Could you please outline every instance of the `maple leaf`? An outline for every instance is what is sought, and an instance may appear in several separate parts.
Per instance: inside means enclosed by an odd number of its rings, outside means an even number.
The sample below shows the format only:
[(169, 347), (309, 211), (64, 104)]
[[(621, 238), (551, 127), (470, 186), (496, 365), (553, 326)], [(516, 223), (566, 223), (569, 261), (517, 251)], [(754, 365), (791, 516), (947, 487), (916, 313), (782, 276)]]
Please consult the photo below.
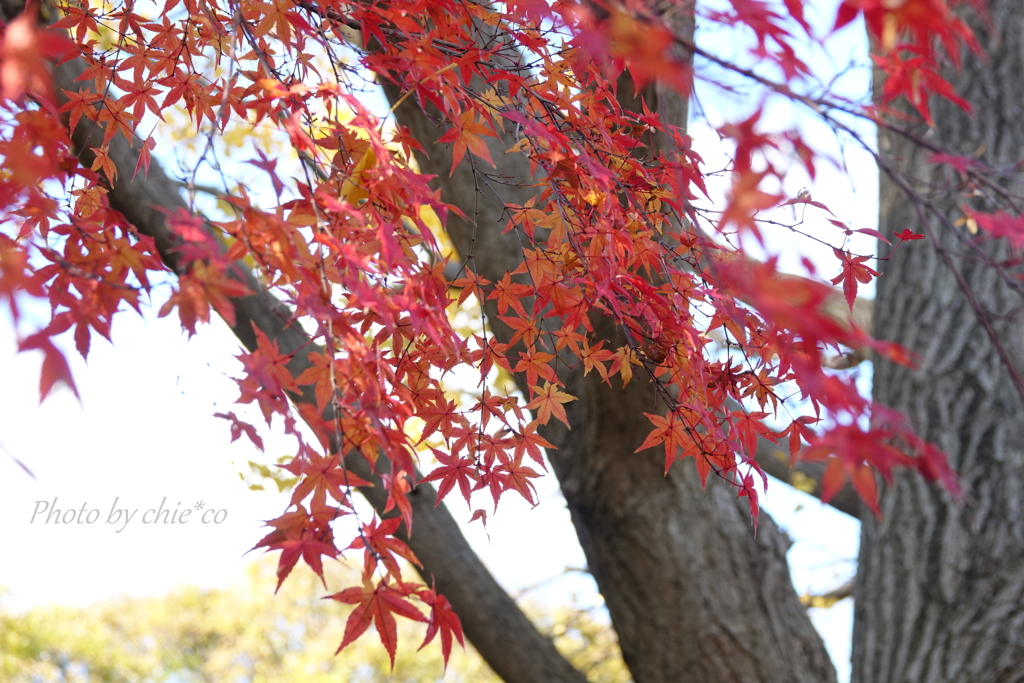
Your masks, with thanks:
[(345, 633), (336, 653), (342, 650), (357, 639), (373, 624), (381, 641), (389, 655), (393, 669), (397, 643), (397, 627), (394, 614), (419, 622), (428, 622), (427, 618), (405, 599), (409, 593), (390, 587), (383, 578), (375, 587), (369, 579), (364, 577), (363, 586), (349, 588), (324, 598), (356, 606), (346, 622)]
[(248, 367), (260, 375), (260, 379), (268, 386), (276, 390), (281, 390), (299, 393), (299, 388), (287, 366), (292, 360), (291, 354), (284, 354), (280, 352), (277, 339), (271, 340), (264, 331), (253, 324), (253, 329), (257, 342), (257, 350), (247, 356), (238, 356), (243, 363), (250, 363)]
[(917, 447), (918, 454), (915, 463), (918, 470), (929, 481), (938, 481), (957, 499), (963, 499), (964, 493), (958, 481), (956, 472), (950, 467), (946, 454), (934, 444), (918, 440)]
[(535, 420), (526, 425), (521, 434), (517, 434), (518, 438), (515, 443), (515, 449), (514, 456), (517, 461), (521, 459), (524, 453), (529, 455), (533, 460), (546, 469), (541, 448), (552, 449), (557, 448), (537, 433), (537, 428), (541, 424), (539, 420)]
[(137, 118), (133, 113), (124, 110), (129, 104), (124, 100), (112, 100), (108, 98), (102, 101), (96, 120), (100, 123), (108, 122), (112, 124), (105, 127), (101, 146), (106, 147), (117, 133), (121, 132), (129, 142), (133, 141), (135, 125)]
[(178, 288), (161, 307), (158, 313), (158, 317), (164, 317), (177, 307), (181, 326), (189, 332), (189, 338), (195, 334), (197, 322), (209, 322), (210, 318), (209, 305), (203, 294), (201, 285), (192, 278), (188, 277), (181, 277)]
[(276, 0), (272, 3), (254, 3), (253, 8), (260, 11), (264, 14), (264, 18), (253, 30), (256, 36), (267, 35), (272, 29), (276, 29), (277, 38), (286, 44), (291, 41), (291, 29), (288, 19), (287, 6)]
[(48, 334), (44, 331), (34, 334), (19, 342), (19, 352), (34, 349), (41, 350), (44, 354), (40, 379), (40, 404), (49, 395), (54, 386), (59, 383), (67, 386), (75, 394), (76, 398), (81, 399), (73, 380), (70, 369), (62, 352), (53, 345)]
[(481, 509), (476, 509), (473, 513), (470, 520), (470, 523), (479, 519), (482, 525), (486, 528), (486, 524), (487, 514), (485, 510)]
[(234, 412), (225, 413), (219, 412), (214, 414), (214, 417), (222, 418), (231, 422), (231, 442), (234, 443), (244, 433), (255, 446), (262, 452), (264, 449), (263, 441), (252, 425), (239, 419)]
[(753, 475), (749, 473), (744, 475), (739, 486), (738, 497), (748, 497), (750, 515), (754, 526), (754, 530), (756, 534), (759, 513), (758, 494), (754, 482)]
[(424, 640), (419, 649), (421, 650), (433, 640), (436, 635), (440, 634), (443, 660), (446, 668), (450, 654), (454, 635), (464, 650), (465, 646), (461, 622), (448, 600), (442, 595), (437, 594), (435, 589), (422, 589), (416, 594), (431, 610)]
[[(652, 423), (654, 427), (645, 440), (634, 452), (638, 452), (664, 444), (665, 456), (665, 472), (667, 473), (671, 465), (676, 459), (679, 452), (689, 440), (686, 423), (673, 411), (664, 416), (655, 414), (644, 413)], [(706, 479), (706, 473), (702, 477), (702, 484)]]
[(790, 464), (792, 467), (794, 457), (803, 447), (803, 442), (808, 441), (815, 436), (815, 432), (807, 426), (815, 423), (820, 420), (812, 416), (799, 416), (793, 420), (787, 428), (779, 433), (779, 437), (788, 436), (789, 440)]
[(493, 166), (495, 165), (491, 157), (483, 135), (498, 137), (496, 133), (483, 124), (475, 122), (476, 116), (473, 109), (467, 109), (454, 124), (452, 128), (437, 140), (442, 143), (454, 142), (451, 170), (450, 175), (454, 173), (455, 169), (464, 156), (467, 148), (475, 155), (485, 160)]
[(858, 283), (869, 283), (872, 278), (879, 275), (877, 271), (863, 264), (873, 258), (866, 256), (853, 256), (847, 251), (843, 251), (833, 248), (833, 252), (843, 263), (842, 272), (830, 281), (834, 284), (838, 284), (842, 281), (845, 298), (852, 313), (857, 294)]
[(276, 173), (277, 159), (268, 159), (262, 149), (257, 148), (256, 151), (260, 159), (250, 159), (245, 162), (267, 172), (270, 177), (276, 196), (280, 200), (284, 185)]
[(96, 116), (95, 104), (102, 100), (102, 95), (88, 90), (72, 91), (62, 90), (68, 102), (59, 109), (61, 113), (70, 111), (69, 126), (70, 131), (76, 129), (83, 114), (87, 119), (95, 120)]
[(913, 233), (913, 231), (908, 228), (906, 228), (899, 233), (894, 232), (893, 234), (899, 239), (904, 241), (913, 240), (925, 239), (925, 236)]
[(514, 346), (516, 342), (521, 339), (527, 347), (534, 346), (541, 333), (537, 320), (531, 317), (527, 318), (512, 317), (506, 316), (499, 316), (499, 319), (515, 331), (507, 344), (508, 347)]
[(441, 481), (434, 507), (437, 507), (457, 483), (468, 505), (471, 493), (476, 487), (473, 483), (479, 484), (480, 476), (472, 459), (443, 453), (435, 449), (430, 449), (442, 465), (421, 480), (423, 482)]
[(389, 495), (383, 512), (386, 514), (397, 507), (410, 535), (411, 533), (413, 517), (411, 505), (406, 495), (412, 490), (411, 478), (405, 470), (400, 470), (397, 474), (393, 475), (389, 473), (381, 475), (385, 490), (387, 490)]
[(115, 164), (109, 157), (109, 147), (106, 145), (100, 148), (94, 147), (89, 148), (94, 152), (95, 157), (90, 170), (102, 170), (111, 184), (117, 179), (117, 172)]
[(936, 71), (931, 48), (919, 48), (913, 51), (920, 53), (906, 59), (896, 51), (883, 55), (873, 55), (873, 62), (887, 74), (883, 82), (882, 95), (883, 102), (889, 102), (901, 96), (906, 97), (929, 126), (933, 125), (929, 102), (931, 94), (938, 94), (955, 103), (968, 114), (972, 114), (972, 108), (968, 102), (956, 94), (950, 83)]
[(525, 407), (537, 410), (537, 422), (542, 425), (548, 423), (552, 415), (571, 428), (563, 404), (576, 400), (574, 396), (559, 390), (559, 385), (546, 381), (543, 387), (531, 386), (531, 392), (534, 397)]
[(614, 56), (625, 60), (635, 84), (636, 92), (640, 92), (649, 81), (657, 79), (666, 83), (685, 93), (690, 87), (692, 70), (687, 63), (676, 58), (671, 49), (675, 42), (675, 36), (665, 26), (638, 21), (624, 12), (614, 12), (607, 23), (608, 29), (609, 52)]
[(400, 582), (401, 572), (395, 556), (400, 556), (416, 566), (422, 566), (416, 556), (406, 543), (393, 536), (404, 520), (400, 517), (394, 517), (380, 522), (376, 518), (369, 524), (363, 525), (361, 534), (353, 540), (349, 548), (354, 549), (364, 548), (364, 577), (371, 576), (378, 562), (382, 563), (391, 575)]
[(436, 402), (431, 404), (426, 408), (420, 410), (417, 414), (425, 423), (419, 443), (424, 442), (430, 435), (439, 430), (444, 438), (446, 443), (450, 443), (451, 433), (456, 426), (468, 426), (466, 419), (457, 408), (455, 402), (442, 397)]
[[(955, 169), (962, 180), (966, 181), (968, 177), (968, 171), (982, 166), (975, 158), (968, 156), (955, 155), (940, 153), (934, 153), (926, 159), (927, 163), (936, 164), (945, 164)], [(910, 232), (906, 228), (903, 232)]]
[(762, 420), (769, 415), (765, 412), (752, 412), (734, 411), (732, 414), (734, 427), (738, 433), (737, 441), (741, 446), (741, 452), (748, 458), (753, 458), (756, 453), (758, 436), (773, 439), (772, 431)]
[(465, 277), (459, 278), (452, 281), (450, 287), (462, 290), (456, 303), (461, 306), (470, 296), (475, 296), (480, 302), (485, 299), (484, 291), (491, 281), (469, 272)]
[(536, 490), (533, 485), (529, 480), (541, 476), (529, 467), (523, 465), (518, 460), (505, 466), (502, 479), (505, 490), (513, 489), (520, 493), (531, 505), (537, 506), (536, 494)]
[[(318, 411), (323, 412), (335, 393), (336, 387), (335, 382), (340, 373), (340, 366), (327, 353), (312, 352), (307, 357), (312, 365), (304, 370), (295, 380), (296, 385), (302, 385), (315, 384), (314, 388)], [(332, 376), (332, 363), (334, 372)]]
[(311, 509), (315, 511), (325, 509), (327, 495), (343, 506), (350, 506), (351, 502), (348, 494), (353, 487), (373, 487), (372, 483), (363, 479), (345, 467), (340, 452), (329, 456), (321, 455), (313, 449), (306, 448), (301, 455), (294, 458), (286, 464), (278, 466), (301, 478), (290, 499), (290, 504), (298, 504), (312, 492)]
[(557, 381), (557, 376), (554, 369), (550, 364), (555, 358), (555, 354), (540, 352), (533, 349), (526, 351), (520, 355), (520, 360), (514, 368), (514, 373), (525, 373), (528, 385), (532, 386), (537, 383), (538, 375), (542, 377), (549, 382), (553, 382)]
[(305, 130), (299, 116), (297, 111), (290, 116), (283, 120), (282, 124), (289, 135), (292, 146), (299, 151), (310, 152), (319, 157), (319, 151), (314, 141)]
[(268, 551), (282, 550), (277, 571), (278, 581), (275, 594), (301, 557), (314, 571), (326, 587), (322, 563), (322, 556), (337, 557), (339, 551), (333, 544), (333, 537), (330, 531), (329, 522), (336, 514), (335, 510), (327, 510), (321, 515), (310, 515), (302, 505), (297, 505), (296, 510), (285, 513), (279, 517), (266, 522), (266, 526), (271, 526), (275, 528), (250, 550), (265, 547)]
[(522, 305), (522, 299), (533, 295), (533, 288), (527, 285), (512, 282), (510, 273), (506, 272), (501, 280), (494, 282), (492, 291), (487, 295), (487, 299), (497, 299), (498, 311), (500, 315), (506, 315), (508, 308), (512, 308), (522, 317), (528, 317)]
[(841, 488), (848, 479), (861, 498), (877, 516), (882, 515), (878, 506), (875, 469), (889, 480), (894, 465), (913, 465), (913, 459), (895, 447), (884, 442), (893, 433), (886, 429), (873, 429), (865, 430), (856, 425), (840, 425), (829, 432), (811, 437), (808, 446), (799, 454), (800, 460), (827, 461), (826, 469), (822, 479), (821, 500), (827, 503)]
[(615, 374), (609, 371), (606, 365), (607, 362), (616, 358), (616, 354), (612, 351), (607, 349), (603, 349), (604, 340), (603, 340), (592, 346), (585, 341), (579, 357), (584, 363), (584, 377), (592, 370), (596, 369), (603, 379), (607, 380), (610, 374)]
[(757, 229), (755, 217), (759, 211), (773, 207), (777, 205), (782, 196), (778, 194), (766, 192), (760, 189), (760, 185), (768, 175), (767, 171), (757, 173), (748, 170), (736, 174), (727, 201), (726, 207), (722, 212), (719, 224), (719, 230), (724, 231), (731, 225), (752, 230), (756, 233)]

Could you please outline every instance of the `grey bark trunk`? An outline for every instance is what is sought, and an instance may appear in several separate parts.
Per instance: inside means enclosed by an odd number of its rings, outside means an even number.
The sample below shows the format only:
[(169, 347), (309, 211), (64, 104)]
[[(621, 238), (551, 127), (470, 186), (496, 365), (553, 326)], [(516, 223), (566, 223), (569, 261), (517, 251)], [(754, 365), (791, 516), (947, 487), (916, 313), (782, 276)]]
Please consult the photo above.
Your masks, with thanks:
[[(856, 683), (967, 681), (973, 682), (1024, 681), (1024, 407), (989, 339), (937, 248), (945, 249), (978, 299), (1016, 366), (1024, 368), (1024, 323), (1019, 312), (1023, 302), (988, 263), (966, 247), (964, 239), (981, 243), (964, 231), (959, 237), (947, 228), (936, 226), (937, 244), (916, 242), (899, 249), (879, 280), (875, 312), (875, 336), (899, 342), (923, 357), (918, 372), (883, 361), (876, 364), (874, 398), (908, 415), (918, 433), (948, 453), (966, 492), (966, 505), (958, 506), (947, 493), (913, 475), (904, 475), (882, 493), (880, 521), (864, 518), (856, 594), (852, 681)], [(936, 129), (930, 137), (958, 154), (971, 155), (983, 148), (982, 160), (996, 166), (1011, 166), (1024, 155), (1024, 91), (1019, 84), (1024, 68), (1024, 18), (1018, 0), (992, 0), (990, 6), (997, 33), (986, 35), (982, 43), (991, 52), (988, 62), (968, 56), (963, 73), (949, 75), (954, 88), (977, 106), (974, 119), (950, 104), (933, 100)], [(893, 134), (880, 133), (880, 149), (899, 169), (924, 182), (944, 182), (946, 177), (924, 161), (929, 154)], [(880, 231), (886, 235), (909, 226), (923, 232), (914, 208), (891, 179), (882, 176)], [(954, 182), (932, 193), (948, 217), (958, 219), (960, 196)], [(986, 243), (982, 249), (997, 259), (1008, 256), (1004, 244)]]

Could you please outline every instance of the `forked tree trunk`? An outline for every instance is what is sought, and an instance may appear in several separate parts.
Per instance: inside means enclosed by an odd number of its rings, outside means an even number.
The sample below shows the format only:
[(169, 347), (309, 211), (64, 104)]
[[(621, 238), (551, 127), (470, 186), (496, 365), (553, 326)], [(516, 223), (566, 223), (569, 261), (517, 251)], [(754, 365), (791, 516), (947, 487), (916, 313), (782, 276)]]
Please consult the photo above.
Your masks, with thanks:
[[(935, 248), (945, 249), (974, 293), (1018, 369), (1024, 367), (1024, 301), (967, 242), (983, 244), (983, 236), (936, 226), (937, 244), (917, 242), (899, 248), (878, 282), (875, 316), (875, 336), (899, 342), (923, 357), (918, 372), (883, 361), (875, 366), (875, 399), (908, 415), (919, 435), (940, 445), (961, 475), (967, 501), (962, 508), (937, 486), (926, 485), (918, 476), (904, 475), (882, 493), (882, 521), (864, 518), (856, 594), (853, 669), (853, 683), (995, 682), (1024, 680), (1024, 406), (995, 350), (956, 279)], [(949, 75), (955, 90), (976, 105), (974, 119), (947, 102), (933, 101), (936, 129), (930, 137), (946, 148), (1004, 168), (1024, 157), (1024, 14), (1019, 0), (990, 0), (995, 33), (981, 31), (990, 57), (986, 62), (968, 55), (963, 72)], [(905, 173), (940, 184), (949, 180), (911, 143), (883, 131), (879, 148)], [(884, 235), (910, 227), (923, 232), (915, 210), (893, 181), (883, 175), (881, 186), (881, 231)], [(956, 179), (932, 195), (953, 220), (961, 216)], [(1009, 256), (1003, 244), (987, 243), (983, 251), (997, 259)], [(978, 202), (977, 209), (993, 208)]]

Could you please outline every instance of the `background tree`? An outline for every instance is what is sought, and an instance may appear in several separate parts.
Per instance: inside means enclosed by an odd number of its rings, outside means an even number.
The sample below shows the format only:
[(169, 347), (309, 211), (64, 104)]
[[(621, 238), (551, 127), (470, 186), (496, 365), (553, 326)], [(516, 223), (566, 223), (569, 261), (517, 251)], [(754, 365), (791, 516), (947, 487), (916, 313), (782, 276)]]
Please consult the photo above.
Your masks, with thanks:
[[(879, 338), (895, 340), (921, 356), (920, 370), (912, 371), (882, 360), (875, 365), (874, 398), (908, 416), (922, 437), (939, 445), (950, 457), (966, 494), (963, 506), (938, 491), (901, 476), (881, 494), (882, 519), (864, 516), (857, 576), (853, 664), (853, 681), (999, 681), (1017, 679), (1024, 671), (1024, 646), (1016, 626), (1020, 613), (1024, 559), (1019, 508), (1024, 492), (1020, 466), (1024, 453), (1020, 437), (1024, 416), (1017, 371), (1024, 366), (1024, 330), (1020, 313), (1020, 232), (1017, 222), (1002, 214), (1004, 232), (979, 213), (1019, 201), (1018, 168), (1024, 144), (1020, 115), (1024, 108), (1021, 90), (1011, 86), (1008, 76), (1023, 67), (1024, 21), (1015, 2), (992, 0), (985, 20), (974, 23), (986, 55), (965, 54), (962, 70), (947, 70), (953, 88), (974, 105), (973, 116), (943, 100), (934, 102), (934, 128), (914, 126), (909, 137), (882, 126), (878, 139), (883, 158), (880, 231), (884, 233), (910, 224), (928, 236), (931, 248), (899, 251), (886, 265), (878, 283), (874, 332)], [(933, 154), (913, 136), (926, 136), (966, 162), (963, 174), (948, 166), (936, 166)]]
[[(178, 681), (201, 683), (234, 680), (283, 683), (299, 679), (313, 683), (332, 681), (439, 681), (443, 667), (441, 648), (433, 646), (417, 651), (422, 636), (415, 622), (402, 622), (398, 635), (402, 646), (392, 669), (387, 653), (375, 642), (364, 638), (332, 659), (323, 655), (336, 648), (337, 610), (322, 598), (322, 585), (312, 572), (300, 572), (274, 596), (265, 587), (274, 580), (275, 565), (270, 556), (253, 563), (244, 581), (225, 589), (203, 590), (184, 586), (161, 596), (116, 598), (85, 607), (41, 606), (22, 613), (0, 606), (0, 673), (9, 683), (85, 681), (124, 683)], [(544, 612), (529, 610), (536, 623), (592, 682), (619, 683), (628, 680), (628, 672), (615, 652), (614, 633), (586, 610), (563, 606)], [(488, 683), (500, 681), (471, 647), (452, 656), (443, 680)], [(358, 571), (335, 564), (326, 569), (332, 580), (341, 583), (359, 581)]]
[[(765, 183), (779, 172), (761, 164), (781, 142), (761, 134), (756, 116), (721, 130), (737, 144), (731, 190), (720, 216), (710, 217), (692, 204), (703, 182), (684, 136), (694, 12), (686, 3), (581, 6), (509, 3), (507, 16), (477, 4), (296, 5), (184, 6), (172, 20), (145, 17), (134, 8), (65, 7), (82, 60), (67, 61), (55, 75), (76, 160), (56, 119), (41, 60), (69, 48), (50, 34), (37, 34), (32, 10), (13, 19), (5, 31), (4, 94), (9, 102), (6, 203), (19, 219), (19, 237), (3, 240), (4, 291), (48, 296), (56, 307), (52, 325), (21, 344), (44, 352), (43, 395), (56, 381), (72, 382), (51, 337), (71, 329), (84, 355), (93, 329), (107, 335), (112, 312), (136, 301), (158, 259), (181, 279), (169, 303), (189, 329), (216, 309), (246, 345), (243, 399), (288, 419), (287, 394), (326, 447), (326, 458), (300, 440), (291, 471), (303, 479), (289, 510), (260, 545), (282, 551), (281, 580), (300, 556), (316, 570), (321, 556), (337, 554), (330, 520), (350, 506), (349, 489), (359, 485), (378, 511), (402, 515), (364, 525), (354, 545), (366, 548), (368, 584), (335, 595), (357, 605), (349, 641), (383, 602), (410, 619), (427, 619), (404, 601), (418, 596), (429, 609), (432, 625), (455, 624), (439, 593), (452, 602), (469, 637), (498, 674), (508, 681), (584, 680), (539, 633), (479, 564), (431, 488), (417, 480), (400, 426), (413, 413), (457, 443), (455, 453), (437, 452), (442, 493), (464, 485), (531, 497), (526, 453), (551, 442), (549, 455), (634, 680), (831, 680), (835, 674), (793, 591), (785, 561), (786, 540), (764, 515), (754, 537), (747, 521), (756, 507), (757, 435), (811, 441), (803, 457), (828, 463), (817, 474), (828, 497), (848, 475), (869, 503), (874, 503), (873, 465), (886, 474), (898, 463), (949, 481), (937, 450), (858, 396), (852, 382), (822, 371), (819, 342), (902, 358), (899, 348), (872, 342), (846, 317), (827, 310), (834, 294), (808, 280), (777, 278), (772, 263), (758, 265), (708, 236), (757, 233), (756, 212), (784, 201)], [(159, 108), (182, 98), (198, 125), (222, 130), (232, 115), (276, 122), (304, 162), (296, 196), (272, 211), (234, 193), (232, 220), (201, 221), (150, 155), (151, 140), (131, 148), (131, 131), (144, 110)], [(924, 0), (894, 6), (844, 2), (841, 21), (863, 10), (882, 44), (881, 63), (905, 78), (886, 94), (907, 94), (926, 118), (929, 89), (953, 97), (935, 73), (942, 52), (954, 56), (970, 34), (951, 14), (925, 11)], [(746, 1), (704, 18), (753, 28), (764, 60), (782, 69), (783, 82), (735, 70), (832, 118), (847, 105), (793, 92), (804, 66), (791, 49), (792, 27), (762, 3)], [(429, 229), (430, 212), (441, 217), (462, 265), (452, 284), (482, 299), (490, 334), (465, 345), (449, 333)], [(476, 407), (454, 410), (428, 368), (448, 369), (453, 359), (512, 371), (539, 420), (516, 419), (513, 402), (483, 391)], [(350, 77), (334, 54), (345, 42), (380, 76), (400, 125), (396, 155), (375, 136), (378, 125), (338, 84)], [(793, 380), (814, 403), (848, 419), (815, 434), (797, 419), (782, 433), (756, 421), (778, 401), (774, 386)], [(858, 283), (871, 279), (862, 257), (837, 249), (844, 295), (852, 309)], [(404, 583), (388, 562), (392, 551), (409, 557), (406, 540), (434, 591)], [(574, 30), (576, 53), (553, 50), (541, 18)], [(709, 351), (703, 334), (717, 327), (746, 361)], [(812, 151), (792, 132), (786, 146), (811, 169)], [(325, 118), (341, 100), (354, 110), (354, 125)], [(262, 155), (256, 162), (282, 198), (275, 162)], [(46, 178), (72, 192), (66, 209), (45, 191)], [(440, 190), (440, 201), (405, 161), (411, 154)], [(318, 68), (336, 71), (314, 88), (303, 80)], [(386, 647), (393, 648), (387, 616), (375, 622)], [(729, 484), (697, 488), (712, 469)], [(785, 3), (795, 23), (804, 28), (800, 2)], [(60, 247), (43, 247), (52, 219)], [(332, 57), (315, 64), (306, 41)], [(670, 463), (694, 454), (698, 471)], [(226, 414), (237, 435), (253, 428)], [(40, 104), (19, 110), (25, 91)], [(267, 290), (286, 295), (291, 311)], [(486, 432), (489, 418), (506, 428)], [(21, 8), (4, 2), (10, 19)], [(894, 41), (905, 31), (911, 48)]]

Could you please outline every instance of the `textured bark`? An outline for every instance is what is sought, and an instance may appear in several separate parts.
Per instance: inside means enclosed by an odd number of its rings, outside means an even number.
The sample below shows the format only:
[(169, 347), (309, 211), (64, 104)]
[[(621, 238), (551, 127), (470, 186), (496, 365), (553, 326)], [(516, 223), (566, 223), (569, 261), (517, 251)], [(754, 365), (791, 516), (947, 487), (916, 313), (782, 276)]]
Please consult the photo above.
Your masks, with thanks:
[[(639, 376), (626, 387), (604, 385), (595, 374), (585, 378), (579, 370), (561, 373), (568, 390), (580, 400), (565, 405), (572, 430), (557, 426), (544, 432), (557, 449), (549, 454), (589, 566), (606, 601), (626, 662), (637, 682), (834, 681), (835, 675), (831, 662), (795, 594), (785, 556), (788, 542), (765, 512), (755, 537), (746, 503), (737, 501), (734, 491), (714, 480), (703, 491), (692, 462), (678, 463), (665, 477), (662, 452), (633, 453), (651, 429), (644, 412), (657, 410), (653, 387)], [(530, 166), (523, 155), (503, 153), (515, 142), (510, 136), (489, 143), (497, 171), (463, 162), (452, 173), (450, 147), (435, 143), (441, 133), (410, 97), (396, 111), (397, 118), (423, 146), (426, 154), (417, 158), (422, 171), (437, 176), (443, 200), (461, 207), (470, 220), (449, 217), (447, 228), (459, 253), (479, 275), (495, 281), (521, 261), (521, 246), (514, 233), (501, 234), (507, 219), (504, 203), (523, 204), (536, 190), (526, 186)], [(669, 123), (686, 124), (686, 99), (650, 86), (642, 96)], [(510, 335), (489, 304), (485, 309), (494, 334), (506, 342)], [(616, 341), (617, 332), (607, 319), (594, 321), (599, 335)], [(402, 94), (396, 86), (384, 86), (390, 100), (397, 103)], [(621, 93), (626, 106), (639, 107), (631, 89)]]
[[(853, 682), (998, 682), (1024, 679), (1024, 405), (967, 299), (936, 247), (945, 250), (976, 296), (1017, 368), (1024, 367), (1024, 323), (1019, 312), (1023, 301), (963, 239), (982, 242), (964, 232), (959, 238), (947, 228), (936, 227), (937, 245), (921, 242), (899, 249), (879, 280), (875, 312), (875, 335), (901, 343), (923, 357), (919, 372), (880, 361), (874, 375), (876, 400), (906, 413), (921, 436), (938, 444), (950, 457), (968, 497), (960, 507), (945, 492), (914, 475), (902, 476), (881, 494), (882, 520), (864, 519), (858, 575), (853, 654)], [(976, 105), (973, 119), (952, 105), (933, 100), (936, 129), (930, 138), (958, 154), (971, 155), (984, 148), (982, 160), (997, 166), (1011, 166), (1024, 155), (1024, 91), (1019, 84), (1024, 68), (1024, 20), (1018, 0), (992, 0), (990, 5), (996, 31), (981, 42), (991, 53), (986, 62), (968, 55), (963, 72), (949, 74), (954, 89)], [(945, 179), (924, 161), (928, 155), (901, 138), (882, 132), (879, 148), (899, 169), (925, 182)], [(923, 231), (914, 209), (892, 180), (883, 176), (881, 187), (881, 233), (908, 227)], [(934, 193), (952, 219), (959, 217), (957, 192), (952, 188)], [(983, 252), (1005, 258), (1005, 247), (985, 242)]]

